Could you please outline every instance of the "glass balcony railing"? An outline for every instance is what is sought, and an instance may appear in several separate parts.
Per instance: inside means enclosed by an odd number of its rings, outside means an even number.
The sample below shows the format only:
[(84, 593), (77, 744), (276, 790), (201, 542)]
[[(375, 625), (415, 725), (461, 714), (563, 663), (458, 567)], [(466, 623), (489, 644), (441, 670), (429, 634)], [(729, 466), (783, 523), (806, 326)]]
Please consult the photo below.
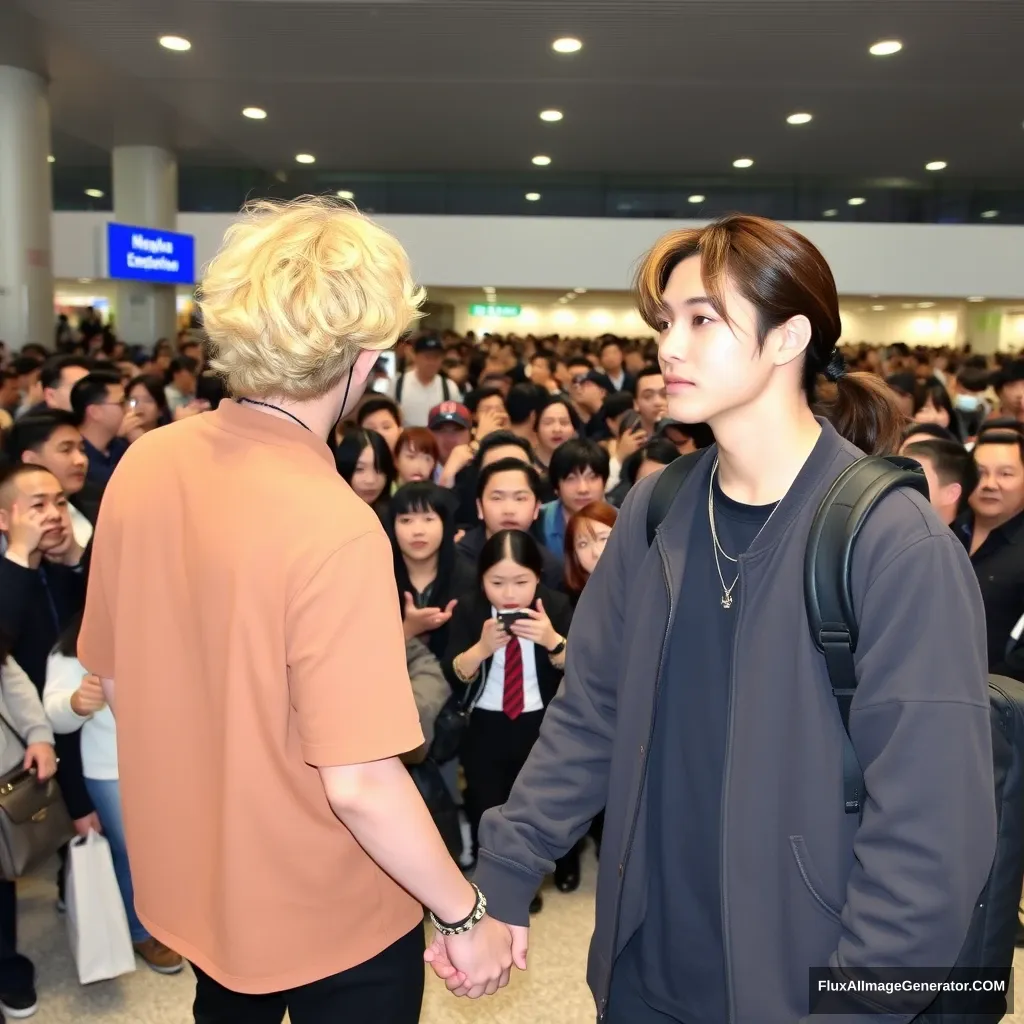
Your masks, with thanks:
[[(274, 174), (255, 169), (180, 167), (178, 209), (183, 212), (234, 212), (249, 198), (292, 198), (306, 193), (350, 195), (366, 213), (395, 214), (664, 218), (668, 219), (707, 218), (739, 210), (783, 220), (910, 223), (1024, 224), (1024, 187), (1013, 181), (969, 181), (943, 177), (925, 183), (902, 179), (820, 179), (809, 177), (774, 178), (745, 173), (741, 176), (666, 178), (552, 174), (537, 172), (514, 175), (459, 174), (372, 174), (300, 168)], [(53, 166), (54, 204), (56, 210), (112, 210), (110, 169)]]

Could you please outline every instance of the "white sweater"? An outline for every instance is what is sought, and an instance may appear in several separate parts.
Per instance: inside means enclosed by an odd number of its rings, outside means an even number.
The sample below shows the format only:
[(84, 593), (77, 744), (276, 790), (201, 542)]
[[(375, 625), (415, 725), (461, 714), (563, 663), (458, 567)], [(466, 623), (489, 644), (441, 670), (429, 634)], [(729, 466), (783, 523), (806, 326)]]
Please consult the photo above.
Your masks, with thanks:
[(118, 780), (118, 769), (115, 720), (110, 708), (106, 706), (94, 715), (82, 717), (71, 708), (71, 699), (87, 672), (76, 658), (54, 653), (48, 660), (46, 682), (43, 697), (43, 706), (55, 732), (63, 735), (81, 729), (81, 751), (84, 777), (98, 780)]

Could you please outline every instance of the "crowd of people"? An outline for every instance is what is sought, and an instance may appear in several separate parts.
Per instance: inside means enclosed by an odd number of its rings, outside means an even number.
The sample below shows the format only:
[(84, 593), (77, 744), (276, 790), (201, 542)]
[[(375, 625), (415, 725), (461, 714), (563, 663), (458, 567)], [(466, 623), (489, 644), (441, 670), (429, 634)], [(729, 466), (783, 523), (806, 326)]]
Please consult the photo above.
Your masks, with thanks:
[[(566, 675), (567, 638), (578, 674), (606, 672), (596, 661), (615, 644), (662, 649), (673, 671), (721, 679), (733, 633), (700, 603), (703, 584), (672, 592), (685, 626), (666, 644), (615, 604), (645, 605), (639, 584), (623, 582), (648, 553), (630, 526), (595, 597), (589, 582), (645, 480), (679, 459), (717, 444), (723, 461), (744, 436), (758, 452), (775, 428), (824, 474), (830, 464), (813, 442), (831, 421), (828, 445), (910, 457), (925, 469), (933, 510), (978, 578), (985, 616), (988, 671), (1024, 677), (1024, 362), (957, 349), (838, 346), (838, 322), (799, 343), (781, 334), (771, 357), (813, 414), (788, 433), (791, 395), (751, 433), (720, 409), (684, 403), (692, 357), (675, 351), (673, 314), (694, 301), (677, 275), (702, 243), (682, 240), (639, 300), (658, 340), (505, 337), (408, 330), (418, 304), (396, 244), (359, 215), (300, 205), (265, 215), (229, 238), (204, 287), (206, 328), (134, 353), (95, 321), (59, 322), (54, 344), (5, 354), (0, 374), (0, 425), (5, 461), (0, 477), (0, 710), (26, 740), (26, 751), (0, 729), (0, 773), (20, 764), (57, 779), (79, 835), (101, 830), (109, 840), (134, 947), (151, 969), (172, 974), (192, 962), (206, 1021), (244, 1019), (248, 999), (286, 991), (297, 1022), (308, 990), (389, 952), (406, 958), (425, 903), (439, 929), (426, 957), (454, 991), (475, 996), (505, 983), (512, 963), (525, 967), (524, 920), (509, 893), (525, 894), (530, 915), (543, 910), (539, 880), (550, 865), (560, 893), (580, 886), (580, 852), (589, 835), (601, 853), (607, 802), (614, 858), (622, 857), (624, 792), (609, 783), (609, 759), (579, 739), (580, 729), (610, 745), (614, 680), (596, 695)], [(721, 922), (701, 915), (721, 896), (716, 883), (701, 892), (711, 863), (674, 829), (648, 836), (646, 872), (659, 889), (623, 955), (631, 971), (609, 981), (611, 962), (592, 980), (601, 1013), (617, 998), (621, 1020), (725, 1019)], [(331, 295), (312, 323), (258, 293), (239, 315), (243, 291), (286, 287), (274, 277), (252, 282), (244, 254), (293, 234), (328, 242), (335, 233), (381, 262), (366, 286), (387, 289), (388, 313), (339, 330)], [(668, 691), (645, 743), (656, 753), (647, 813), (672, 820), (680, 801), (717, 818), (724, 750), (699, 722), (724, 720), (719, 697)], [(719, 524), (713, 547), (687, 550), (686, 572), (731, 596), (718, 551), (735, 568), (773, 520), (781, 494), (737, 483), (737, 462), (719, 482), (717, 460), (703, 489)], [(466, 870), (480, 862), (472, 912), (451, 873), (418, 874), (387, 842), (359, 786), (408, 822), (409, 856), (434, 857), (404, 788), (365, 767), (396, 756), (424, 799), (446, 849)], [(0, 880), (0, 1009), (26, 1017), (37, 1006), (33, 965), (18, 952), (15, 884)], [(223, 752), (216, 790), (170, 843), (155, 814), (174, 817), (170, 786), (194, 796), (208, 785), (174, 750), (188, 733), (188, 746)], [(488, 903), (513, 936), (492, 976), (456, 944), (478, 929)], [(565, 760), (581, 798), (579, 814), (540, 776)], [(257, 951), (246, 928), (287, 905), (279, 938)], [(335, 878), (342, 863), (353, 876), (321, 908), (306, 885)], [(346, 934), (358, 911), (378, 916), (386, 943)], [(303, 870), (284, 883), (291, 859), (279, 845), (303, 841)], [(181, 690), (202, 695), (209, 716), (181, 710)], [(705, 297), (689, 331), (714, 322), (715, 303)], [(673, 948), (706, 949), (680, 975)], [(250, 603), (286, 624), (265, 636)], [(327, 837), (337, 814), (355, 837), (351, 845)], [(960, 565), (935, 542), (952, 586)], [(496, 951), (506, 939), (500, 929), (475, 940)], [(397, 342), (394, 377), (377, 354)], [(265, 783), (255, 824), (240, 821)], [(399, 686), (409, 679), (418, 727)], [(352, 1018), (405, 1021), (397, 994), (392, 1016)], [(752, 625), (749, 644), (765, 643), (766, 627)], [(691, 988), (700, 975), (713, 982), (699, 999)], [(968, 593), (957, 606), (968, 624), (973, 612)], [(373, 619), (392, 601), (394, 624)], [(288, 359), (260, 350), (279, 341)], [(167, 877), (167, 851), (183, 860)], [(753, 923), (759, 942), (779, 938)], [(670, 741), (676, 725), (693, 746)], [(892, 535), (912, 543), (896, 517)], [(246, 866), (229, 886), (236, 857)], [(258, 888), (257, 909), (241, 909)]]

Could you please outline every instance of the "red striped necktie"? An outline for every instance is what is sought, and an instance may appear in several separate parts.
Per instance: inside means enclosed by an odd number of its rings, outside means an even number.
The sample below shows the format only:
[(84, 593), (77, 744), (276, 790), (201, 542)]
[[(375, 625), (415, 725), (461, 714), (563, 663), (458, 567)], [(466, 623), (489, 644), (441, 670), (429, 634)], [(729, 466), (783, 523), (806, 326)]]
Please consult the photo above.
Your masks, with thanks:
[(516, 719), (524, 710), (523, 672), (522, 649), (518, 637), (513, 637), (505, 648), (505, 664), (503, 706), (504, 713), (511, 719)]

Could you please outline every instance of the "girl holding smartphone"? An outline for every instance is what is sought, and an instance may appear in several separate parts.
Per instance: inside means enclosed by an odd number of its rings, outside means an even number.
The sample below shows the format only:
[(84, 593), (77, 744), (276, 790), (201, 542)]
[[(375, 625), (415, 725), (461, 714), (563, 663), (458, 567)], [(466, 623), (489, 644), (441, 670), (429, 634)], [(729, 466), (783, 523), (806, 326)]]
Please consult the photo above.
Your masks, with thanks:
[[(475, 852), (479, 821), (486, 810), (504, 803), (537, 738), (545, 709), (557, 692), (564, 671), (565, 641), (573, 615), (569, 598), (542, 585), (543, 557), (535, 539), (522, 531), (506, 530), (495, 533), (485, 544), (478, 559), (478, 589), (460, 599), (452, 618), (443, 669), (454, 691), (470, 686), (472, 713), (460, 756), (466, 780), (465, 805), (472, 829)], [(578, 858), (561, 872), (579, 877)], [(531, 912), (540, 911), (542, 904), (539, 894), (531, 906)]]

